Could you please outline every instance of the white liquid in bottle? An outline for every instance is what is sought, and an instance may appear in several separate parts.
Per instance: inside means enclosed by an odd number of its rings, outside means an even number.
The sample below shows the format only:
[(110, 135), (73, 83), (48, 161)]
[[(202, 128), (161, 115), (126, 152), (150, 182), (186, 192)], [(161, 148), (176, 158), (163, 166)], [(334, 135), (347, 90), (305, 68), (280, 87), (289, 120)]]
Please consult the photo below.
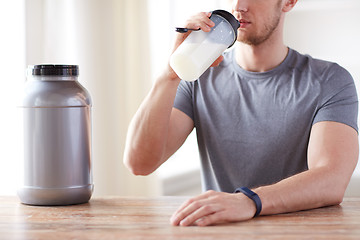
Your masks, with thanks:
[(227, 48), (228, 46), (224, 44), (212, 43), (207, 42), (199, 43), (187, 43), (183, 42), (173, 54), (170, 59), (170, 65), (172, 68), (181, 79), (188, 81), (194, 81), (200, 77), (211, 65)]

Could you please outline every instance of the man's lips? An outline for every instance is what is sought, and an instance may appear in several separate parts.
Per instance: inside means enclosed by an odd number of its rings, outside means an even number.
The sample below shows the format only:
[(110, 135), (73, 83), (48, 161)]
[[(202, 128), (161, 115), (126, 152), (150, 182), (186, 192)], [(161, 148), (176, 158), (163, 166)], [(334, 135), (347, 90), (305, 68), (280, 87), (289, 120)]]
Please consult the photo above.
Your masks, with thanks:
[(240, 19), (239, 21), (240, 25), (240, 28), (244, 28), (248, 26), (250, 23), (251, 25), (251, 22), (244, 19)]

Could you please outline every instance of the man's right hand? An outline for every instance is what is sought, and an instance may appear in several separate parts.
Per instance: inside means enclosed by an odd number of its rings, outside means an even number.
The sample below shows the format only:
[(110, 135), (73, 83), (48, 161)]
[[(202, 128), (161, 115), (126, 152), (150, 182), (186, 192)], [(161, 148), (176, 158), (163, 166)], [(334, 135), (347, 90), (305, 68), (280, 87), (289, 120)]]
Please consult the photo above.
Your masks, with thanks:
[[(210, 32), (212, 27), (216, 25), (215, 24), (210, 18), (211, 14), (210, 12), (201, 12), (189, 18), (186, 22), (184, 27), (190, 29), (199, 29), (205, 32)], [(171, 54), (173, 53), (189, 35), (192, 31), (189, 31), (185, 33), (177, 33), (176, 36)], [(179, 78), (177, 75), (170, 66), (168, 63), (167, 70), (167, 75), (170, 79), (174, 79), (174, 80)], [(211, 67), (215, 67), (219, 65), (223, 60), (223, 56), (222, 55), (214, 61), (214, 62), (211, 66)]]
[[(185, 22), (185, 26), (183, 27), (190, 29), (199, 29), (205, 32), (210, 32), (211, 28), (215, 26), (214, 22), (210, 20), (211, 13), (209, 12), (201, 12), (191, 17)], [(173, 53), (181, 44), (188, 36), (192, 31), (189, 31), (185, 33), (177, 33), (176, 36), (174, 43), (173, 48), (171, 53)]]

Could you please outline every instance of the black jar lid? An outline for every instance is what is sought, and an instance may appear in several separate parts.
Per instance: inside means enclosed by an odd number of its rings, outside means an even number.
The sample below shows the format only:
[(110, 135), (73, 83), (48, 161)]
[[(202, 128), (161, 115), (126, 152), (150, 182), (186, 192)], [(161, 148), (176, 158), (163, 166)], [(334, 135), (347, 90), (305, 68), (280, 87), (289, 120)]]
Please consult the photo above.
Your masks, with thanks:
[(31, 73), (32, 75), (39, 76), (78, 76), (79, 74), (79, 69), (78, 65), (57, 65), (47, 64), (44, 64), (40, 65), (36, 65), (32, 66)]
[(233, 29), (235, 34), (235, 38), (233, 42), (229, 47), (229, 48), (236, 42), (237, 36), (237, 30), (240, 26), (240, 24), (238, 20), (229, 12), (224, 10), (218, 9), (220, 10), (215, 10), (210, 13), (218, 15), (224, 18), (225, 20), (229, 22)]

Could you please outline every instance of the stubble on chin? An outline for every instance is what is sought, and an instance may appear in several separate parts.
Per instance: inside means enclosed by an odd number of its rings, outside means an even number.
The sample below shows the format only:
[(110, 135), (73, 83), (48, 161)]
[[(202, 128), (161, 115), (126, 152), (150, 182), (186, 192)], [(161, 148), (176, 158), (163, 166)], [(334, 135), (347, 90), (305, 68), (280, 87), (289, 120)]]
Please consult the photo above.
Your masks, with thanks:
[[(245, 44), (253, 46), (257, 46), (261, 44), (270, 38), (271, 36), (278, 27), (280, 22), (281, 16), (281, 0), (279, 0), (274, 10), (274, 15), (269, 19), (266, 22), (262, 27), (262, 29), (258, 32), (247, 32), (251, 30), (245, 30), (239, 29), (238, 32), (238, 36), (237, 41), (239, 41)], [(254, 26), (255, 30), (257, 26)]]

